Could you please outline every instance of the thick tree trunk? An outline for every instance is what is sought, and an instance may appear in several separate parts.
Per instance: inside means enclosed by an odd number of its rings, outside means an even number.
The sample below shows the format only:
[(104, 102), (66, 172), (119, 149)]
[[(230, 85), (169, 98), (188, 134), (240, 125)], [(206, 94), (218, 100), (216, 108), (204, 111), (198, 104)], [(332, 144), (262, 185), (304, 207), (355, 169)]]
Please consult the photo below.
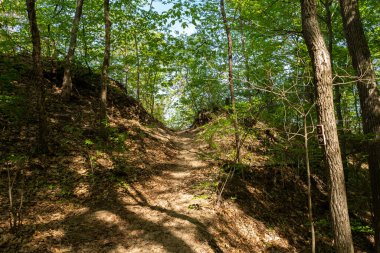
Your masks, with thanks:
[(72, 90), (71, 64), (74, 56), (76, 46), (78, 30), (79, 30), (79, 25), (82, 13), (82, 9), (84, 0), (77, 0), (76, 10), (75, 15), (73, 21), (73, 26), (72, 26), (70, 42), (68, 51), (66, 57), (65, 61), (64, 74), (62, 88), (62, 94), (63, 98), (68, 99), (70, 98)]
[(35, 4), (36, 0), (26, 0), (26, 4), (27, 8), (29, 24), (32, 37), (33, 49), (32, 53), (33, 61), (33, 77), (34, 87), (36, 91), (36, 104), (38, 116), (38, 125), (37, 148), (37, 153), (46, 153), (48, 149), (47, 148), (47, 124), (45, 102), (45, 90), (43, 72), (42, 62), (41, 57), (41, 46), (40, 35), (37, 22)]
[(240, 164), (240, 138), (238, 126), (237, 115), (236, 111), (234, 90), (233, 75), (233, 69), (232, 48), (232, 40), (231, 29), (228, 23), (227, 17), (226, 16), (224, 0), (220, 0), (220, 9), (227, 37), (228, 47), (228, 71), (229, 77), (228, 79), (229, 83), (229, 87), (231, 99), (231, 106), (232, 110), (233, 124), (235, 131), (235, 140), (236, 156), (235, 161), (239, 162)]
[(325, 159), (329, 174), (329, 195), (332, 223), (335, 240), (335, 248), (337, 253), (354, 253), (348, 210), (345, 185), (344, 175), (338, 137), (334, 112), (332, 81), (332, 73), (329, 53), (327, 49), (318, 23), (316, 5), (315, 0), (301, 0), (302, 22), (303, 34), (312, 62), (316, 92), (316, 102), (319, 124), (323, 125), (326, 138), (326, 142), (324, 148)]
[(100, 119), (104, 125), (107, 116), (106, 112), (107, 108), (107, 94), (108, 74), (108, 70), (110, 63), (110, 50), (111, 44), (110, 46), (111, 40), (110, 42), (111, 36), (111, 24), (109, 10), (109, 0), (104, 0), (104, 10), (105, 32), (105, 42), (104, 57), (103, 64), (101, 72), (101, 79), (102, 85), (101, 83), (100, 104)]
[(367, 137), (369, 159), (368, 157), (372, 195), (372, 201), (374, 218), (375, 238), (375, 244), (376, 252), (380, 252), (380, 96), (376, 80), (375, 72), (372, 64), (370, 51), (368, 45), (363, 29), (357, 0), (340, 0), (341, 11), (346, 39), (351, 57), (353, 66), (358, 76), (357, 87), (359, 93), (362, 117), (363, 130)]
[[(346, 148), (346, 141), (344, 129), (344, 123), (342, 109), (340, 85), (334, 85), (334, 99), (336, 112), (338, 123), (337, 123), (341, 149), (342, 159), (345, 172), (345, 176), (346, 182), (348, 179), (348, 164)], [(323, 4), (325, 8), (326, 14), (326, 23), (328, 31), (328, 49), (330, 56), (330, 61), (332, 72), (334, 72), (333, 59), (333, 45), (334, 39), (331, 8), (333, 0), (326, 0)]]

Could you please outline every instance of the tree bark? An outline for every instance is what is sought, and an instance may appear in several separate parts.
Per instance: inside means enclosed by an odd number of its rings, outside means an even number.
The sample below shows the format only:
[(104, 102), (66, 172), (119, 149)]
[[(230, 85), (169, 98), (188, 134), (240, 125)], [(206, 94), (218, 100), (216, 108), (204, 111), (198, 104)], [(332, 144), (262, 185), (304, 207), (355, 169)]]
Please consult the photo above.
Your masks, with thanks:
[(104, 124), (107, 116), (106, 109), (107, 111), (107, 94), (108, 74), (108, 70), (110, 63), (111, 31), (111, 24), (109, 10), (109, 0), (104, 0), (104, 11), (105, 33), (105, 43), (104, 56), (102, 68), (101, 73), (101, 79), (102, 85), (101, 83), (100, 104), (100, 119), (102, 124)]
[(251, 82), (251, 78), (250, 73), (251, 72), (249, 64), (249, 58), (248, 51), (246, 45), (246, 38), (244, 34), (243, 23), (243, 22), (241, 19), (239, 20), (240, 24), (241, 42), (243, 58), (244, 58), (245, 76), (245, 78), (246, 86), (249, 91), (249, 93), (248, 98), (250, 103), (252, 104), (253, 98), (252, 100), (253, 96), (251, 89), (252, 91), (253, 89)]
[(41, 48), (40, 33), (38, 28), (35, 5), (36, 0), (26, 0), (26, 4), (27, 8), (29, 24), (32, 37), (33, 51), (32, 50), (33, 66), (33, 81), (34, 87), (36, 91), (36, 103), (38, 127), (37, 144), (37, 149), (36, 149), (38, 153), (46, 153), (48, 149), (47, 146), (47, 121), (46, 117), (45, 94), (45, 90), (43, 72), (42, 62), (41, 57)]
[(129, 74), (129, 70), (130, 69), (126, 68), (125, 73), (125, 86), (124, 84), (126, 94), (128, 95), (128, 88)]
[(155, 90), (156, 82), (158, 73), (156, 70), (154, 77), (152, 85), (151, 98), (151, 115), (154, 116), (155, 99)]
[(310, 224), (311, 234), (311, 252), (314, 253), (316, 252), (316, 244), (315, 246), (316, 241), (315, 236), (315, 232), (313, 216), (312, 194), (311, 183), (311, 170), (310, 165), (308, 140), (309, 140), (307, 124), (307, 114), (303, 114), (304, 134), (304, 141), (305, 157), (305, 161), (307, 172), (307, 185), (308, 205), (308, 215)]
[(126, 94), (128, 95), (128, 90), (129, 74), (129, 67), (127, 63), (128, 55), (127, 45), (125, 48), (125, 59), (126, 63), (125, 68), (125, 86), (124, 84)]
[(73, 60), (74, 55), (76, 46), (78, 30), (79, 30), (79, 25), (82, 13), (82, 9), (84, 0), (77, 0), (76, 10), (73, 22), (69, 47), (65, 60), (64, 74), (62, 86), (62, 94), (63, 98), (68, 99), (70, 98), (72, 90), (71, 64)]
[[(340, 85), (334, 85), (334, 99), (336, 112), (338, 123), (337, 122), (341, 150), (343, 165), (345, 173), (345, 178), (347, 182), (348, 179), (348, 164), (346, 146), (346, 141), (344, 129), (344, 123), (342, 109)], [(334, 37), (332, 19), (331, 7), (334, 0), (325, 0), (325, 2), (322, 2), (325, 8), (326, 14), (326, 22), (328, 33), (328, 49), (330, 56), (330, 61), (332, 72), (334, 72), (333, 59), (333, 47)]]
[(326, 142), (324, 146), (324, 154), (329, 176), (329, 195), (330, 209), (335, 242), (335, 248), (337, 253), (353, 253), (354, 251), (349, 218), (343, 168), (337, 130), (335, 123), (332, 83), (332, 72), (330, 62), (330, 56), (325, 44), (317, 19), (316, 0), (301, 0), (302, 22), (303, 35), (312, 61), (316, 94), (316, 102), (319, 124), (323, 125), (326, 138)]
[(137, 36), (135, 33), (134, 37), (135, 47), (135, 52), (137, 64), (137, 75), (136, 86), (137, 100), (140, 101), (140, 57), (138, 45)]
[(352, 61), (352, 63), (358, 77), (357, 88), (359, 93), (361, 109), (363, 132), (367, 136), (368, 158), (372, 194), (373, 216), (373, 220), (375, 232), (375, 246), (376, 252), (380, 253), (380, 95), (377, 85), (375, 72), (372, 63), (370, 50), (364, 32), (359, 11), (358, 0), (340, 0), (341, 13), (343, 20), (345, 35)]
[(238, 126), (235, 97), (234, 92), (233, 73), (233, 69), (232, 48), (233, 48), (231, 30), (226, 16), (224, 0), (220, 0), (220, 9), (223, 21), (224, 27), (226, 32), (228, 45), (228, 73), (229, 77), (228, 79), (229, 83), (229, 87), (231, 99), (231, 105), (233, 121), (233, 124), (235, 132), (235, 144), (236, 154), (235, 161), (239, 162), (240, 163), (241, 162), (240, 153), (240, 138)]
[(58, 57), (58, 53), (55, 40), (51, 34), (50, 23), (47, 28), (49, 37), (48, 48), (48, 55), (50, 59), (50, 65), (51, 63), (50, 69), (52, 76), (52, 80), (55, 84), (57, 80), (57, 67)]
[(82, 22), (82, 29), (83, 41), (83, 45), (84, 57), (85, 63), (87, 67), (88, 71), (88, 73), (92, 73), (92, 71), (88, 61), (88, 51), (87, 40), (86, 35), (85, 26)]

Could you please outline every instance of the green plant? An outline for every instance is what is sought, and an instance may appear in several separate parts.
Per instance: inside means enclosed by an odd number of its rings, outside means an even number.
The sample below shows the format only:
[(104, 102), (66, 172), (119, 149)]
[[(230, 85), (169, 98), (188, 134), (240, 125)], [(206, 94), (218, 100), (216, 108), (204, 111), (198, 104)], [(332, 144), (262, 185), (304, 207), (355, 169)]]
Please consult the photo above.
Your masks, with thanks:
[(205, 182), (201, 182), (197, 184), (194, 188), (197, 189), (209, 189), (216, 190), (219, 184), (219, 182), (217, 181), (203, 181)]
[(200, 136), (203, 139), (209, 144), (209, 147), (215, 150), (219, 151), (219, 147), (214, 141), (215, 136), (219, 134), (222, 135), (228, 134), (229, 130), (229, 129), (232, 125), (230, 120), (222, 117), (220, 117), (215, 121), (209, 124), (202, 126), (202, 130), (203, 130)]
[(325, 218), (323, 218), (315, 222), (316, 225), (320, 227), (326, 228), (330, 228), (331, 226), (331, 224), (329, 220)]
[(71, 125), (66, 125), (63, 127), (63, 131), (67, 133), (72, 134), (76, 136), (80, 136), (82, 134), (82, 130), (79, 128), (75, 126)]
[(72, 193), (69, 187), (67, 186), (62, 186), (61, 190), (59, 195), (62, 197), (66, 198), (71, 196), (72, 194)]
[(201, 208), (199, 204), (190, 204), (188, 207), (188, 209), (195, 210), (200, 210)]
[(192, 199), (196, 200), (197, 199), (207, 199), (210, 197), (206, 194), (201, 194), (203, 195), (197, 195), (192, 198)]
[(128, 191), (130, 186), (129, 185), (126, 181), (122, 180), (119, 180), (119, 182), (117, 184), (122, 188)]
[(88, 139), (87, 138), (84, 142), (84, 143), (86, 146), (90, 146), (94, 145), (94, 142), (92, 140)]
[(112, 141), (116, 146), (118, 150), (123, 151), (125, 150), (125, 141), (126, 141), (128, 137), (128, 133), (122, 132), (124, 133), (114, 133), (114, 135), (110, 135), (109, 137), (110, 141)]
[(23, 122), (29, 120), (30, 118), (29, 114), (26, 113), (28, 109), (27, 108), (27, 104), (25, 98), (21, 96), (15, 95), (11, 94), (13, 95), (0, 95), (0, 115), (1, 115), (6, 118), (11, 122), (14, 123)]
[(373, 235), (375, 232), (373, 228), (371, 226), (363, 224), (361, 221), (355, 219), (350, 222), (351, 223), (351, 227), (352, 231), (361, 233), (365, 233)]
[[(21, 224), (22, 216), (22, 209), (24, 201), (24, 194), (25, 188), (24, 190), (25, 183), (24, 172), (24, 168), (26, 160), (26, 156), (20, 155), (11, 154), (7, 159), (9, 163), (13, 165), (12, 168), (7, 167), (8, 191), (9, 209), (9, 218), (10, 228), (13, 230), (17, 229)], [(17, 189), (18, 194), (14, 194), (14, 190)]]

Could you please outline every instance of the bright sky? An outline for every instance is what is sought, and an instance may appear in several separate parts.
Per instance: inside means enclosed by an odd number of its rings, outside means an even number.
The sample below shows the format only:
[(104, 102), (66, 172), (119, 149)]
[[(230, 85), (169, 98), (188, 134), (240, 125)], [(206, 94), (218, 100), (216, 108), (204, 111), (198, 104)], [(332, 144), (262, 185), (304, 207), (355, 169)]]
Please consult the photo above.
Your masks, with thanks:
[[(177, 31), (179, 34), (183, 34), (190, 35), (196, 32), (196, 27), (191, 23), (188, 24), (188, 27), (184, 28), (183, 29), (180, 22), (176, 22), (171, 28), (172, 34), (175, 35)], [(173, 4), (164, 4), (160, 1), (154, 1), (152, 5), (155, 10), (156, 11), (161, 14), (163, 12), (167, 11), (172, 8)]]
[(154, 1), (153, 3), (153, 7), (157, 12), (161, 14), (161, 13), (170, 9), (173, 5), (174, 4), (164, 4), (160, 1)]
[[(171, 87), (166, 90), (165, 93), (169, 93), (170, 98), (171, 102), (167, 108), (165, 109), (164, 116), (166, 120), (168, 120), (174, 116), (176, 112), (176, 110), (174, 106), (173, 108), (174, 103), (178, 101), (179, 97), (176, 93), (176, 88)], [(196, 32), (196, 28), (192, 23), (188, 23), (188, 26), (185, 28), (182, 27), (182, 22), (176, 22), (175, 24), (171, 26), (170, 31), (173, 36), (177, 36), (183, 34), (190, 35)], [(164, 4), (159, 0), (154, 0), (152, 5), (155, 11), (156, 11), (160, 14), (171, 9), (173, 6), (173, 4)], [(150, 6), (146, 6), (147, 11), (149, 7)], [(167, 22), (169, 23), (172, 21), (170, 20)]]

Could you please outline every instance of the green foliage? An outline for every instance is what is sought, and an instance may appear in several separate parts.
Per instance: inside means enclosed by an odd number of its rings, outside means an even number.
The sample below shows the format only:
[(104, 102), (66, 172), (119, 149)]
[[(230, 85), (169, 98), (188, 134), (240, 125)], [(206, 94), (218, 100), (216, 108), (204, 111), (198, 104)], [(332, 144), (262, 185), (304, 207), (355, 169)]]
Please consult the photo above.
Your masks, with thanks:
[(28, 158), (27, 156), (20, 154), (10, 154), (10, 155), (4, 158), (5, 159), (0, 159), (0, 162), (9, 162), (14, 164), (18, 164), (26, 162)]
[(236, 196), (232, 196), (231, 195), (230, 200), (234, 201), (237, 200), (238, 197), (235, 195)]
[[(0, 83), (1, 85), (0, 90), (2, 93), (6, 93), (8, 94), (13, 92), (14, 90), (14, 85), (11, 83), (14, 82), (16, 80), (18, 80), (19, 76), (18, 72), (15, 69), (6, 67), (5, 66), (4, 67), (0, 65), (0, 74), (1, 72), (0, 79)], [(8, 63), (4, 63), (4, 65), (7, 64), (10, 64)], [(2, 71), (1, 68), (4, 68)]]
[(374, 235), (374, 230), (371, 226), (363, 224), (361, 221), (354, 219), (356, 220), (351, 220), (350, 225), (351, 223), (351, 228), (353, 232), (364, 233)]
[(200, 194), (202, 195), (197, 195), (192, 198), (193, 200), (202, 199), (209, 199), (209, 195), (205, 194)]
[[(75, 137), (76, 138), (81, 138), (83, 133), (83, 131), (80, 127), (73, 125), (66, 125), (62, 128), (63, 132), (67, 133), (71, 136)], [(94, 143), (91, 144), (92, 141), (90, 139), (86, 139), (84, 142), (84, 143), (86, 146), (90, 146)]]
[[(353, 232), (360, 233), (370, 234), (373, 235), (374, 233), (374, 229), (370, 226), (365, 224), (364, 225), (362, 221), (355, 219), (351, 219), (353, 220), (350, 220), (351, 229)], [(320, 227), (327, 230), (331, 230), (331, 224), (329, 220), (327, 219), (321, 219), (315, 222), (317, 228)]]
[(4, 117), (10, 122), (14, 122), (16, 123), (25, 121), (29, 119), (27, 111), (28, 111), (27, 107), (26, 106), (26, 101), (23, 97), (15, 95), (0, 95), (0, 114)]
[(88, 139), (87, 138), (84, 142), (84, 143), (86, 146), (90, 146), (94, 145), (94, 142), (92, 140)]
[[(374, 235), (374, 229), (370, 226), (357, 219), (352, 219), (351, 221), (350, 219), (351, 229), (352, 231), (358, 233), (362, 233)], [(321, 219), (315, 222), (317, 228), (319, 227), (330, 231), (331, 229), (331, 222), (327, 219)]]
[(224, 135), (230, 133), (230, 128), (232, 127), (232, 123), (229, 119), (222, 117), (217, 117), (215, 121), (214, 121), (209, 124), (202, 126), (202, 130), (203, 130), (200, 136), (208, 143), (210, 147), (218, 151), (220, 151), (218, 145), (214, 142), (214, 138), (216, 134)]
[(331, 227), (331, 224), (329, 220), (324, 218), (322, 219), (321, 219), (315, 222), (316, 226), (319, 227), (317, 226), (324, 227)]
[(125, 141), (126, 141), (128, 137), (128, 133), (116, 133), (114, 134), (109, 136), (109, 140), (114, 143), (115, 146), (116, 144), (117, 149), (121, 151), (125, 151)]
[(211, 189), (212, 190), (216, 190), (219, 184), (219, 182), (217, 181), (213, 182), (215, 181), (204, 181), (206, 182), (201, 182), (197, 184), (194, 188), (196, 189), (203, 190)]
[(248, 169), (247, 165), (243, 164), (235, 163), (231, 163), (230, 162), (222, 164), (221, 169), (222, 175), (226, 176), (230, 175), (234, 176), (239, 175), (241, 176), (244, 175), (244, 171)]
[[(153, 8), (145, 1), (115, 1), (111, 3), (112, 35), (112, 50), (110, 76), (124, 84), (129, 94), (135, 97), (139, 78), (142, 105), (158, 119), (165, 121), (169, 126), (178, 129), (189, 127), (198, 112), (224, 106), (229, 93), (227, 85), (226, 66), (226, 43), (218, 5), (211, 1), (200, 2), (171, 0), (167, 3), (172, 7), (164, 11)], [(309, 104), (310, 91), (305, 88), (311, 79), (306, 48), (301, 38), (300, 10), (298, 2), (285, 2), (232, 0), (227, 2), (227, 13), (235, 18), (230, 21), (232, 30), (233, 42), (235, 91), (237, 100), (237, 109), (239, 117), (254, 116), (274, 127), (281, 125), (286, 110), (288, 121), (298, 121), (296, 113), (284, 107), (282, 99), (272, 92), (295, 90), (286, 94), (286, 98), (292, 103)], [(72, 15), (75, 11), (75, 1), (62, 1), (48, 0), (37, 3), (37, 17), (42, 39), (42, 54), (46, 59), (63, 60), (66, 53), (72, 24)], [(103, 52), (103, 14), (101, 10), (102, 1), (94, 0), (84, 4), (83, 15), (79, 29), (76, 57), (77, 62), (95, 70), (102, 64)], [(31, 51), (29, 29), (23, 2), (3, 1), (2, 6), (3, 11), (8, 14), (0, 16), (0, 23), (4, 25), (0, 31), (0, 45), (4, 53), (12, 55)], [(354, 73), (347, 63), (347, 51), (339, 17), (338, 3), (332, 4), (334, 37), (334, 68), (341, 82), (353, 81), (346, 75)], [(378, 2), (373, 0), (367, 0), (360, 3), (364, 25), (374, 58), (375, 69), (379, 69), (378, 50), (379, 19)], [(360, 131), (360, 115), (356, 115), (354, 104), (357, 96), (351, 85), (343, 85), (342, 90), (342, 99), (346, 128)], [(18, 73), (28, 67), (23, 65), (15, 66), (4, 75), (1, 70), (10, 62), (5, 59), (0, 64), (0, 81), (2, 90), (17, 78)], [(182, 32), (174, 33), (175, 26), (182, 27)], [(185, 28), (196, 26), (193, 31), (186, 33)], [(324, 8), (319, 8), (320, 16), (325, 16)], [(326, 29), (324, 22), (321, 22), (324, 33)]]
[(190, 204), (188, 207), (188, 209), (195, 210), (200, 210), (201, 208), (199, 204)]
[(59, 196), (64, 198), (68, 198), (72, 196), (72, 191), (70, 187), (71, 186), (66, 185), (62, 185), (60, 191)]
[(120, 179), (118, 182), (118, 185), (125, 190), (127, 190), (128, 191), (130, 187), (128, 183), (125, 181)]

